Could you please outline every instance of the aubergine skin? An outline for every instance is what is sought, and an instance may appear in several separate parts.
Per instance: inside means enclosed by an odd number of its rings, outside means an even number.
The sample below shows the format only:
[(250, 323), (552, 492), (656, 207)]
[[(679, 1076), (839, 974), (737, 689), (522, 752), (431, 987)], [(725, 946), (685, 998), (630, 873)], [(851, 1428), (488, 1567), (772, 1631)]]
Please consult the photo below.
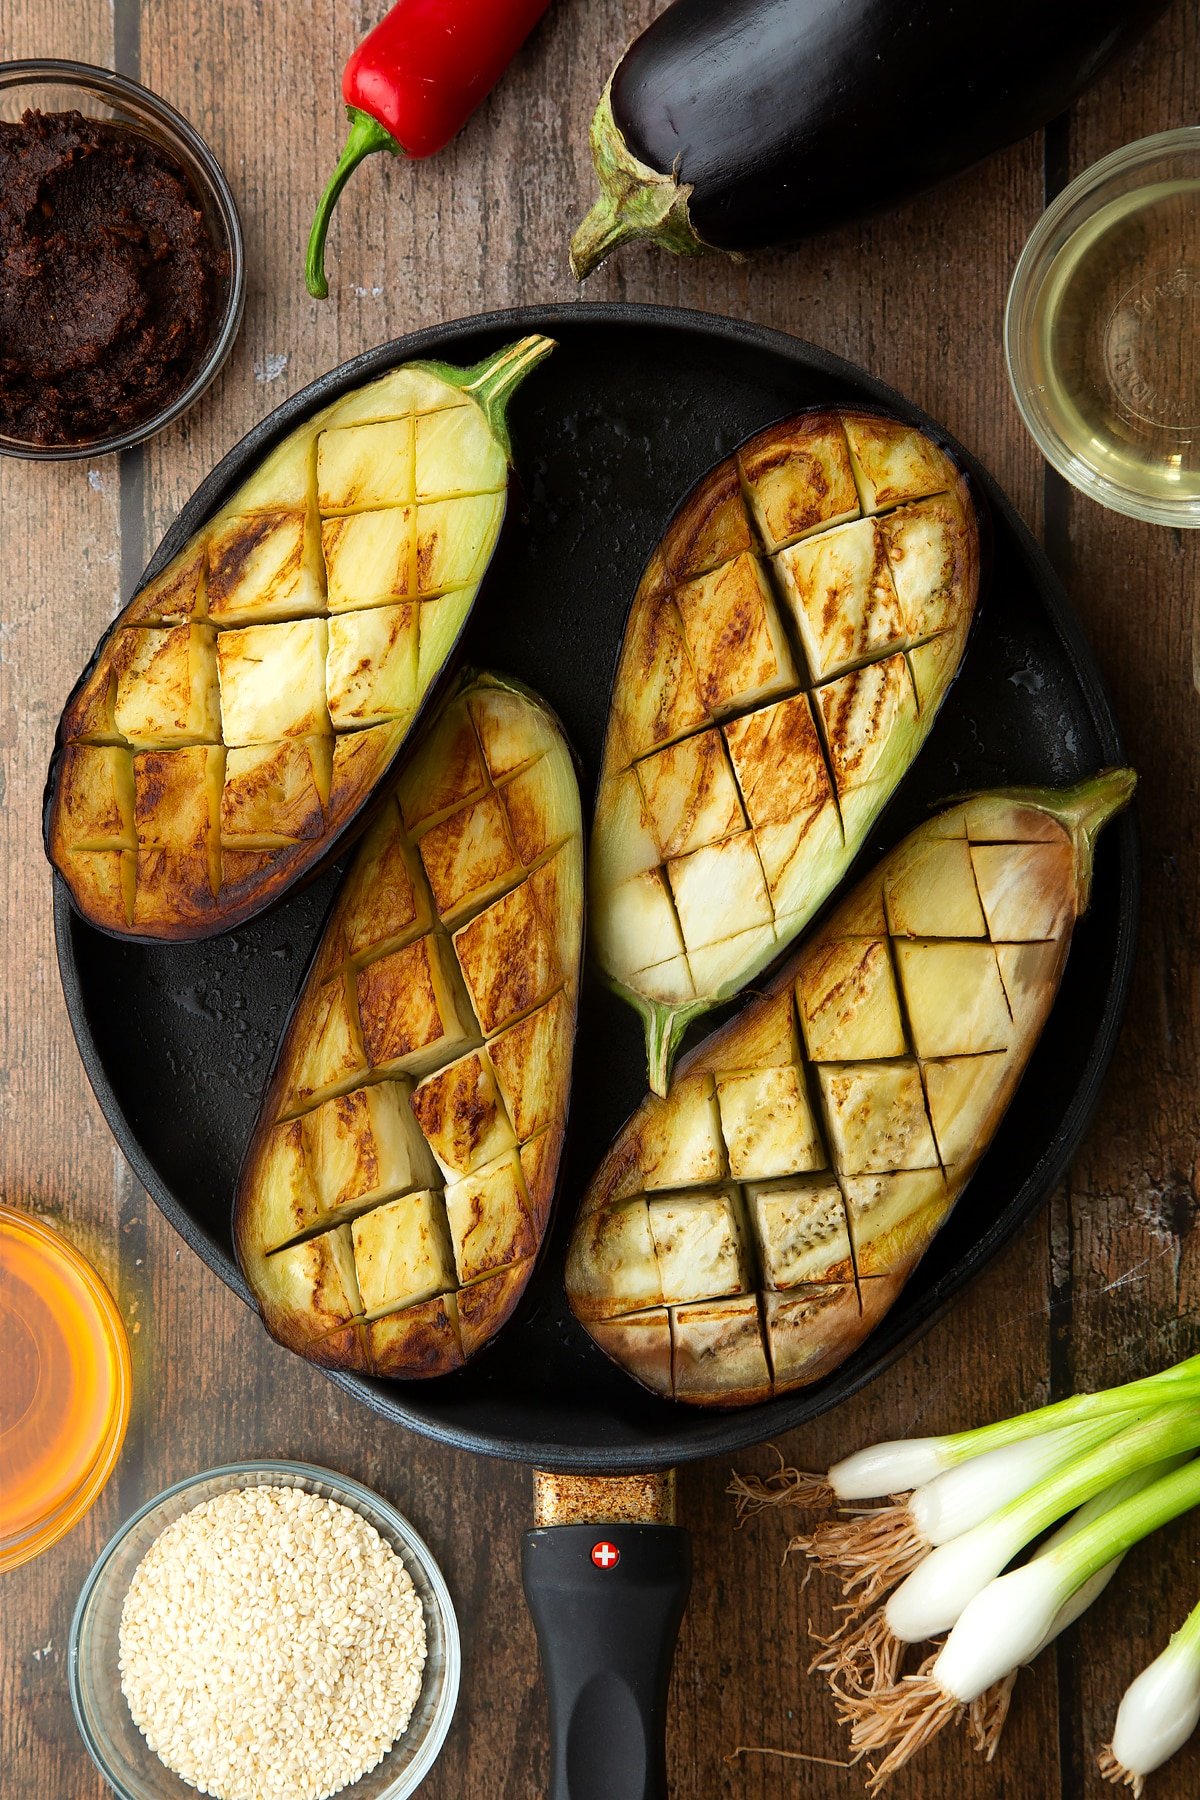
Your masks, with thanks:
[(626, 197), (609, 202), (606, 234), (600, 201), (572, 247), (575, 272), (582, 277), (623, 237), (656, 237), (675, 250), (711, 248), (736, 253), (783, 245), (837, 223), (895, 204), (1024, 137), (1061, 111), (1164, 10), (1165, 0), (1008, 0), (948, 6), (929, 0), (676, 0), (625, 50), (593, 125), (593, 150), (604, 179), (595, 133), (608, 106), (623, 151), (685, 200), (691, 245), (677, 205), (671, 228), (655, 229)]

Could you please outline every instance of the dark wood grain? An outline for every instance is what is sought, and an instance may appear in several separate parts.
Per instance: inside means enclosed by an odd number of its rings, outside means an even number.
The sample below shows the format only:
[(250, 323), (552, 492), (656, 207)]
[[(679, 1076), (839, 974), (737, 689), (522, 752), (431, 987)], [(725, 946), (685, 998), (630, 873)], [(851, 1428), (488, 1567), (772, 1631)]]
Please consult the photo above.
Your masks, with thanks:
[[(1114, 696), (1131, 760), (1139, 770), (1144, 870), (1143, 930), (1130, 1008), (1097, 1120), (1053, 1209), (1056, 1373), (1062, 1382), (1110, 1383), (1200, 1349), (1200, 1230), (1196, 1230), (1200, 1154), (1200, 970), (1194, 950), (1200, 925), (1200, 701), (1196, 681), (1200, 594), (1200, 537), (1194, 532), (1163, 530), (1103, 512), (1059, 482), (1048, 503), (1048, 547), (1076, 602)], [(1145, 1544), (1129, 1558), (1128, 1571), (1063, 1645), (1063, 1773), (1083, 1773), (1075, 1791), (1098, 1795), (1109, 1792), (1095, 1777), (1094, 1756), (1125, 1686), (1180, 1622), (1195, 1598), (1200, 1522), (1194, 1516), (1165, 1541)], [(1121, 142), (1196, 120), (1200, 16), (1193, 5), (1175, 6), (1124, 67), (1110, 73), (1057, 132), (1050, 165), (1053, 177), (1069, 179)], [(1163, 1792), (1200, 1793), (1200, 1744), (1195, 1742), (1160, 1777)]]
[[(515, 302), (571, 298), (566, 237), (591, 195), (585, 123), (605, 73), (653, 0), (559, 0), (499, 91), (447, 153), (428, 165), (375, 159), (344, 196), (330, 246), (331, 301), (307, 298), (299, 272), (311, 202), (336, 156), (344, 121), (336, 96), (340, 59), (382, 6), (254, 0), (80, 0), (0, 0), (0, 55), (61, 54), (120, 64), (180, 106), (209, 138), (231, 177), (245, 220), (251, 282), (244, 331), (225, 376), (183, 423), (119, 464), (0, 467), (5, 575), (0, 632), (5, 1005), (0, 1016), (3, 1193), (64, 1223), (114, 1283), (132, 1333), (138, 1371), (135, 1416), (119, 1473), (88, 1519), (53, 1553), (7, 1579), (0, 1656), (0, 1790), (13, 1800), (99, 1800), (103, 1790), (73, 1732), (62, 1667), (67, 1625), (79, 1584), (103, 1539), (140, 1499), (204, 1465), (255, 1453), (301, 1455), (359, 1476), (401, 1504), (441, 1557), (465, 1628), (464, 1704), (426, 1794), (436, 1800), (530, 1800), (545, 1789), (546, 1736), (533, 1633), (520, 1596), (517, 1551), (530, 1506), (526, 1471), (472, 1460), (380, 1426), (311, 1369), (281, 1351), (167, 1228), (117, 1157), (81, 1074), (59, 996), (38, 820), (44, 766), (58, 709), (85, 655), (178, 506), (217, 457), (284, 396), (353, 352), (421, 325)], [(1123, 70), (1110, 73), (1064, 124), (889, 216), (752, 263), (679, 262), (636, 248), (592, 279), (587, 295), (697, 306), (787, 329), (852, 358), (909, 393), (986, 461), (1048, 544), (1103, 660), (1142, 782), (1148, 904), (1135, 999), (1098, 1118), (1062, 1192), (915, 1350), (855, 1402), (780, 1446), (790, 1460), (816, 1466), (868, 1438), (953, 1428), (1034, 1403), (1073, 1384), (1115, 1380), (1196, 1347), (1200, 978), (1193, 949), (1200, 926), (1198, 539), (1109, 516), (1047, 478), (1010, 398), (999, 339), (1004, 297), (1016, 255), (1056, 183), (1123, 141), (1196, 117), (1200, 102), (1196, 8), (1181, 2)], [(726, 1756), (740, 1743), (773, 1745), (838, 1760), (844, 1746), (821, 1686), (806, 1676), (809, 1618), (828, 1618), (829, 1599), (780, 1562), (790, 1523), (773, 1515), (734, 1533), (724, 1465), (685, 1470), (680, 1509), (694, 1533), (698, 1575), (677, 1658), (669, 1747), (676, 1800), (816, 1800), (861, 1792), (861, 1775), (824, 1764)], [(1200, 1538), (1193, 1527), (1130, 1559), (1127, 1576), (1053, 1657), (1023, 1677), (998, 1762), (984, 1766), (959, 1735), (948, 1736), (893, 1786), (898, 1800), (1100, 1795), (1093, 1762), (1125, 1680), (1159, 1648), (1187, 1605)], [(1156, 1780), (1156, 1800), (1192, 1800), (1200, 1785), (1195, 1751)], [(766, 1447), (745, 1465), (771, 1467)]]

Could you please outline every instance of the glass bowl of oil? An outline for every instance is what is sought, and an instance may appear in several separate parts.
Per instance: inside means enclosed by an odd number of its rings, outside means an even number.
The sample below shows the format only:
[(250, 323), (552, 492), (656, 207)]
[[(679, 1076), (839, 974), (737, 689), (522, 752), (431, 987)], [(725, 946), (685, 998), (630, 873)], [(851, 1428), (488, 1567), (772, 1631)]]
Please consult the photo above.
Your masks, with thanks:
[(55, 1544), (89, 1509), (105, 1485), (119, 1455), (128, 1423), (131, 1392), (130, 1353), (122, 1319), (108, 1290), (89, 1263), (58, 1232), (31, 1215), (0, 1204), (0, 1498), (0, 1573), (18, 1566)]
[(1076, 488), (1112, 509), (1149, 522), (1200, 528), (1200, 127), (1188, 127), (1140, 140), (1099, 161), (1068, 186), (1041, 218), (1019, 259), (1010, 289), (1005, 320), (1005, 350), (1016, 403), (1045, 458)]

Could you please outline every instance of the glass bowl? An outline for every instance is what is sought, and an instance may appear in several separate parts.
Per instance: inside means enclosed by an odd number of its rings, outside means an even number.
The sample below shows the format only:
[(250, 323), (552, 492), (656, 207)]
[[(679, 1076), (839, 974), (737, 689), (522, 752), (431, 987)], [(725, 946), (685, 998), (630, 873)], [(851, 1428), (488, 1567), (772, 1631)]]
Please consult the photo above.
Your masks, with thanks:
[(1005, 351), (1014, 394), (1025, 422), (1047, 461), (1078, 489), (1111, 509), (1154, 523), (1200, 528), (1200, 127), (1187, 127), (1140, 140), (1109, 155), (1072, 182), (1042, 216), (1019, 259), (1009, 293), (1005, 319)]
[(138, 83), (102, 68), (65, 59), (18, 60), (0, 64), (0, 120), (16, 121), (29, 107), (50, 112), (76, 110), (86, 117), (115, 122), (138, 131), (170, 152), (186, 173), (200, 205), (214, 246), (227, 256), (228, 272), (221, 284), (207, 344), (186, 387), (162, 410), (108, 435), (60, 444), (35, 444), (0, 431), (0, 453), (35, 460), (61, 460), (97, 456), (129, 448), (150, 438), (188, 410), (210, 385), (228, 357), (240, 327), (245, 299), (245, 258), (241, 223), (232, 191), (212, 151), (187, 120), (164, 101)]
[(0, 1403), (0, 1574), (19, 1566), (56, 1544), (88, 1512), (107, 1482), (119, 1457), (129, 1420), (132, 1382), (130, 1351), (123, 1321), (112, 1295), (91, 1265), (61, 1233), (29, 1214), (0, 1203), (0, 1340), (6, 1348)]
[(283, 1460), (261, 1460), (229, 1465), (183, 1480), (152, 1500), (129, 1519), (104, 1550), (83, 1586), (71, 1624), (67, 1676), (75, 1719), (93, 1760), (120, 1800), (195, 1800), (196, 1790), (161, 1763), (135, 1725), (122, 1691), (118, 1663), (118, 1635), (122, 1606), (136, 1568), (156, 1537), (179, 1516), (219, 1493), (261, 1484), (296, 1487), (340, 1503), (364, 1517), (403, 1560), (422, 1604), (427, 1634), (427, 1654), (421, 1695), (406, 1731), (376, 1767), (343, 1792), (353, 1800), (406, 1800), (427, 1776), (444, 1742), (457, 1703), (461, 1656), (457, 1620), (445, 1582), (429, 1548), (397, 1510), (362, 1484), (321, 1467)]

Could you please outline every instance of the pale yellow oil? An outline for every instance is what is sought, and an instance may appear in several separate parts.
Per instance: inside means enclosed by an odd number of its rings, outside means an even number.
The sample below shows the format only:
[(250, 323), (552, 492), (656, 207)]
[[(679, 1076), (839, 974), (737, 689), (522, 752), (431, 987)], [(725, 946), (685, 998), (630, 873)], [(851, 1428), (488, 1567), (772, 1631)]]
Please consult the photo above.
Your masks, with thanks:
[(1059, 251), (1042, 286), (1033, 321), (1031, 372), (1049, 417), (1071, 454), (1102, 478), (1152, 503), (1200, 504), (1200, 182), (1199, 178), (1162, 181), (1116, 197), (1076, 230)]

